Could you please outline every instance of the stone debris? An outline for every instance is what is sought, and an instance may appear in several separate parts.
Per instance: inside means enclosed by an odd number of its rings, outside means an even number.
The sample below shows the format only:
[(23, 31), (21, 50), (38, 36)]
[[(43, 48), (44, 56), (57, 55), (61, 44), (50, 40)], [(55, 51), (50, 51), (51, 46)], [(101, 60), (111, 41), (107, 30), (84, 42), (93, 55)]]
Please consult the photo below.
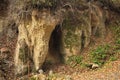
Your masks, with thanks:
[(43, 74), (44, 71), (41, 69), (37, 72), (39, 72), (39, 74)]
[(100, 68), (99, 67), (99, 65), (94, 63), (92, 65), (92, 69)]
[(53, 71), (51, 69), (49, 72), (49, 75), (52, 75), (53, 73)]
[(94, 63), (90, 63), (86, 66), (90, 68), (90, 69), (94, 69), (99, 68), (99, 65)]
[[(51, 69), (48, 74), (46, 74), (42, 73), (31, 76), (30, 80), (72, 80), (70, 75), (65, 75), (67, 74), (63, 75), (65, 74), (53, 73), (53, 71)], [(44, 70), (39, 70), (42, 71)], [(22, 79), (23, 79), (23, 78), (22, 77)]]

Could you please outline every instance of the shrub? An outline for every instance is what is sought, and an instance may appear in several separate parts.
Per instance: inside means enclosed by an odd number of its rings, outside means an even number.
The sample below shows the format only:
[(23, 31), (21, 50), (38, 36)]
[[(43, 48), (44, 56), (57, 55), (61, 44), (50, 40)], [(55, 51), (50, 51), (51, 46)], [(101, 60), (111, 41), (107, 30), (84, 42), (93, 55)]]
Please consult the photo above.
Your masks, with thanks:
[(90, 53), (91, 59), (92, 62), (97, 64), (101, 66), (105, 63), (106, 60), (108, 55), (109, 45), (104, 45), (106, 46), (99, 46), (94, 50)]
[(117, 57), (115, 56), (111, 56), (109, 60), (109, 61), (113, 61), (117, 60)]
[(120, 44), (120, 39), (118, 39), (117, 41), (116, 39), (116, 44)]
[(72, 55), (74, 56), (70, 56), (67, 61), (68, 66), (69, 65), (72, 65), (73, 67), (77, 65), (78, 64), (82, 64), (82, 60), (83, 58), (84, 57), (80, 56)]
[(30, 80), (37, 80), (35, 77), (31, 77)]

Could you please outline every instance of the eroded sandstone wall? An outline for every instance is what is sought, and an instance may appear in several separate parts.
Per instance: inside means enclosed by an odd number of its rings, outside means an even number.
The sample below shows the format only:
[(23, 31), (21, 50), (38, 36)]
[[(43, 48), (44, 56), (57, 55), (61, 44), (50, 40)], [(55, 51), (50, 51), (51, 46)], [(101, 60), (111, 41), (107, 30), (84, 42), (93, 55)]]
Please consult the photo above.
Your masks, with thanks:
[(64, 49), (64, 54), (67, 56), (75, 55), (79, 55), (82, 51), (83, 49), (88, 47), (92, 41), (92, 38), (95, 37), (104, 38), (106, 33), (105, 20), (106, 22), (106, 11), (105, 11), (99, 6), (94, 3), (88, 3), (85, 5), (83, 5), (87, 7), (86, 8), (82, 10), (76, 10), (74, 13), (68, 12), (67, 16), (68, 15), (63, 22), (63, 41), (64, 47), (65, 51)]
[[(18, 39), (16, 47), (14, 60), (16, 69), (14, 73), (25, 73), (31, 71), (38, 70), (42, 66), (46, 59), (49, 54), (55, 59), (52, 60), (54, 60), (58, 59), (62, 54), (62, 57), (66, 60), (68, 56), (76, 55), (80, 55), (83, 49), (88, 47), (92, 41), (92, 38), (95, 37), (104, 38), (106, 35), (106, 25), (105, 25), (107, 18), (109, 22), (110, 17), (109, 10), (112, 10), (107, 6), (100, 2), (103, 0), (98, 1), (98, 0), (93, 1), (85, 0), (78, 0), (74, 1), (64, 0), (60, 0), (56, 3), (55, 4), (56, 0), (52, 0), (54, 1), (49, 3), (50, 0), (47, 2), (39, 0), (34, 0), (39, 2), (37, 3), (32, 0), (19, 1), (21, 0), (11, 0), (10, 3), (10, 11), (6, 8), (2, 11), (0, 11), (0, 35), (3, 33), (3, 30), (6, 30), (6, 32), (9, 37), (13, 36), (13, 34), (17, 34), (18, 35)], [(19, 26), (15, 28), (18, 29), (18, 33), (14, 33), (13, 28), (9, 25), (15, 26)], [(6, 22), (6, 17), (5, 19), (7, 13), (9, 13), (9, 19), (8, 17)], [(117, 11), (119, 10), (119, 6), (115, 5), (112, 6), (116, 6)], [(59, 29), (56, 29), (59, 24)], [(112, 4), (118, 4), (114, 2), (113, 2)], [(61, 55), (57, 55), (59, 52)], [(6, 13), (5, 16), (2, 14)], [(109, 0), (106, 0), (106, 4), (107, 2)], [(58, 5), (57, 7), (58, 3), (60, 3), (59, 6)], [(3, 3), (5, 2), (1, 2), (0, 4)], [(60, 41), (58, 40), (56, 39), (60, 39)], [(0, 9), (2, 9), (1, 6)], [(3, 27), (6, 26), (8, 27)]]
[[(49, 12), (51, 11), (43, 10), (44, 11), (33, 10), (32, 13), (30, 20), (31, 19), (30, 21), (26, 20), (28, 21), (22, 21), (22, 23), (20, 23), (19, 27), (19, 31), (17, 44), (15, 54), (15, 61), (16, 71), (19, 73), (21, 73), (25, 71), (29, 68), (36, 70), (38, 70), (42, 65), (45, 60), (46, 56), (48, 52), (48, 47), (51, 34), (53, 30), (57, 24), (59, 19), (58, 19)], [(30, 65), (31, 64), (33, 65)]]

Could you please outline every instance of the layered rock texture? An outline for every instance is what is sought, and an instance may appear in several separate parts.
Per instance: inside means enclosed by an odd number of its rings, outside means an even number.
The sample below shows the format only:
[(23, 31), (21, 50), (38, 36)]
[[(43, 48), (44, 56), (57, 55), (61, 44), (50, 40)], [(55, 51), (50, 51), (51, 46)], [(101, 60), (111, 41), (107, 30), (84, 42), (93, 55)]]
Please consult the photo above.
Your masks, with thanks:
[(42, 65), (45, 60), (46, 56), (48, 52), (48, 48), (49, 44), (50, 36), (52, 32), (56, 25), (57, 25), (59, 17), (57, 20), (56, 16), (52, 16), (52, 15), (49, 11), (45, 10), (47, 11), (41, 11), (41, 12), (37, 10), (33, 10), (32, 13), (31, 18), (29, 20), (31, 21), (26, 20), (28, 21), (23, 21), (19, 26), (19, 32), (17, 46), (15, 54), (15, 66), (19, 67), (17, 68), (18, 72), (23, 71), (21, 70), (27, 69), (28, 65), (31, 64), (29, 67), (34, 65), (35, 70), (38, 70)]
[(85, 0), (80, 0), (72, 1), (74, 0), (69, 1), (65, 0), (47, 0), (28, 0), (24, 1), (14, 0), (6, 1), (8, 0), (1, 0), (0, 4), (0, 37), (4, 34), (6, 34), (8, 38), (8, 40), (10, 40), (15, 37), (17, 38), (17, 42), (15, 51), (14, 55), (15, 73), (18, 74), (25, 74), (31, 72), (37, 71), (41, 68), (42, 68), (43, 63), (47, 60), (54, 62), (64, 62), (69, 56), (76, 55), (80, 55), (84, 49), (88, 47), (93, 40), (94, 37), (103, 38), (107, 37), (106, 36), (106, 24), (108, 24), (110, 20), (110, 19), (114, 18), (110, 12), (113, 7), (117, 15), (120, 11), (120, 1), (118, 0), (97, 0), (93, 1)]

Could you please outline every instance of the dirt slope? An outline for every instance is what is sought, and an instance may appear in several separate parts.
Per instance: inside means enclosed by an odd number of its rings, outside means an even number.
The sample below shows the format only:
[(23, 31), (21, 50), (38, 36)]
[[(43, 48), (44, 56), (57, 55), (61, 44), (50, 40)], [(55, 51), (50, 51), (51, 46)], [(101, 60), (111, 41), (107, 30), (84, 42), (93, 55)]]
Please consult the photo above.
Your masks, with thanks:
[(74, 80), (120, 80), (120, 61), (115, 61), (107, 64), (101, 69), (94, 71), (87, 72), (83, 73), (82, 74), (78, 72), (78, 74), (77, 72), (75, 76), (74, 74), (76, 73), (74, 73), (71, 75), (73, 79)]

